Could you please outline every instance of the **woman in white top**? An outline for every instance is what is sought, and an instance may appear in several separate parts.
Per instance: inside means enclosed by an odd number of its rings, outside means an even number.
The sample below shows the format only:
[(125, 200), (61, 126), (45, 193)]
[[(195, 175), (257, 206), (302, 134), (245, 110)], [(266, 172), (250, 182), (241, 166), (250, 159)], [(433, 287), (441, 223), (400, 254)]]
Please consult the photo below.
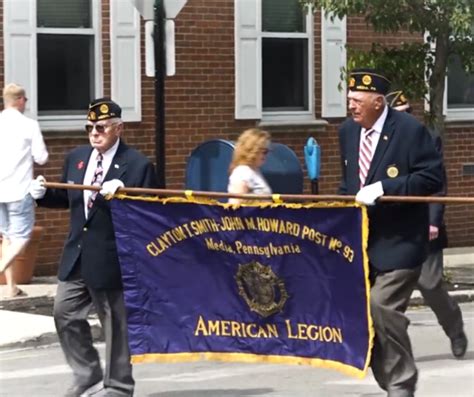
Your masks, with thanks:
[[(260, 168), (265, 161), (269, 150), (270, 138), (270, 133), (256, 128), (252, 128), (245, 131), (240, 135), (236, 143), (232, 161), (229, 170), (230, 174), (228, 188), (228, 192), (242, 194), (248, 193), (257, 194), (271, 194), (272, 192), (270, 187), (260, 172)], [(230, 198), (228, 203), (240, 203), (242, 199)]]

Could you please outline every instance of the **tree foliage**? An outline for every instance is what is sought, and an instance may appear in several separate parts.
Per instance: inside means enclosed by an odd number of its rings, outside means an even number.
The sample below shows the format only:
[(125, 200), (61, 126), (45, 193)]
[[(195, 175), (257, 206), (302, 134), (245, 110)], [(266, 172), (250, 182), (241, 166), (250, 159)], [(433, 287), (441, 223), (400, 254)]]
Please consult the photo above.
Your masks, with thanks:
[(408, 97), (414, 100), (427, 99), (429, 104), (428, 123), (442, 134), (444, 130), (443, 100), (448, 62), (453, 55), (459, 56), (465, 70), (470, 73), (474, 72), (474, 0), (399, 0), (395, 1), (381, 0), (300, 0), (303, 6), (314, 11), (322, 8), (333, 16), (362, 16), (375, 32), (386, 33), (395, 33), (403, 31), (421, 35), (419, 42), (405, 43), (392, 47), (374, 43), (368, 52), (348, 47), (348, 69), (355, 67), (370, 66), (384, 70), (397, 86), (405, 91)]

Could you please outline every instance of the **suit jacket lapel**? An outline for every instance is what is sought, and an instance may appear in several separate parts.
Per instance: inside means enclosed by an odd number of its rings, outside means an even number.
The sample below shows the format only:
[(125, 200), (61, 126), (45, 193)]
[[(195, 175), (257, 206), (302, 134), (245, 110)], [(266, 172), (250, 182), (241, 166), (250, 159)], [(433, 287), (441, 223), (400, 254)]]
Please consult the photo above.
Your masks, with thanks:
[(395, 127), (393, 119), (391, 116), (393, 110), (389, 109), (386, 121), (385, 122), (377, 145), (376, 150), (372, 159), (369, 171), (366, 180), (366, 185), (370, 183), (374, 176), (379, 166), (384, 155), (392, 140), (392, 136), (394, 132)]
[[(120, 140), (119, 146), (116, 153), (106, 174), (103, 181), (108, 181), (114, 179), (119, 179), (125, 173), (126, 169), (127, 160), (126, 151), (129, 148)], [(93, 216), (97, 209), (96, 202), (88, 212), (88, 220)], [(104, 199), (98, 195), (95, 201)]]
[[(84, 147), (79, 153), (75, 159), (73, 164), (69, 166), (68, 178), (67, 183), (82, 184), (88, 185), (92, 181), (84, 181), (85, 174), (87, 169), (92, 150), (92, 147)], [(71, 200), (75, 200), (74, 198), (76, 195), (81, 197), (78, 198), (81, 204), (81, 214), (83, 214), (83, 219), (85, 222), (84, 201), (83, 196), (85, 191), (81, 190), (70, 190), (68, 194), (71, 196)]]
[(347, 178), (349, 182), (354, 184), (354, 188), (349, 191), (358, 191), (360, 183), (359, 182), (359, 151), (360, 141), (361, 129), (360, 125), (354, 123), (353, 129), (350, 134), (351, 143), (350, 141), (348, 147), (355, 149), (350, 153), (351, 158), (347, 159), (348, 163), (347, 171)]
[(104, 176), (104, 181), (115, 179), (119, 179), (124, 174), (126, 170), (127, 160), (126, 151), (128, 147), (121, 140), (119, 146), (105, 177)]
[(84, 181), (84, 179), (90, 157), (92, 151), (92, 147), (88, 148), (85, 148), (81, 151), (75, 164), (73, 170), (71, 170), (70, 176), (72, 177), (72, 181), (77, 184), (84, 184), (88, 185), (92, 181)]

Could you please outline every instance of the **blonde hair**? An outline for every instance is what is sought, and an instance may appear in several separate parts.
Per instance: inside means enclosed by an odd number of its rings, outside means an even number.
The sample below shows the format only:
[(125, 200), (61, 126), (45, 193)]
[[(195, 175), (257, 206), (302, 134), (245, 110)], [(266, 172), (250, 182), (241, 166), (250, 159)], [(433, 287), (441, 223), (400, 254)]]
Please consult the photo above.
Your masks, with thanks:
[(21, 86), (17, 84), (13, 83), (9, 83), (11, 84), (6, 85), (3, 90), (3, 97), (5, 105), (10, 105), (20, 98), (25, 97), (26, 93), (25, 94), (25, 89)]
[(261, 151), (267, 148), (270, 140), (270, 134), (266, 131), (256, 128), (252, 128), (244, 131), (239, 137), (236, 143), (232, 161), (229, 168), (230, 174), (238, 165), (247, 165), (253, 167)]

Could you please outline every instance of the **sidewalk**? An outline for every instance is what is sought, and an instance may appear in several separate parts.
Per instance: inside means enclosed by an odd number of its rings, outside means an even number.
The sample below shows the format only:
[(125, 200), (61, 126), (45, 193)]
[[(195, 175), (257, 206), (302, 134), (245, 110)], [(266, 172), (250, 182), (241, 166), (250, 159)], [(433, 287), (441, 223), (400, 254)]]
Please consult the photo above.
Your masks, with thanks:
[[(0, 322), (1, 326), (0, 339), (0, 349), (6, 349), (40, 345), (57, 342), (57, 337), (52, 316), (52, 308), (57, 286), (57, 277), (35, 277), (31, 284), (19, 286), (26, 292), (27, 296), (15, 298), (5, 298), (5, 286), (0, 286)], [(446, 249), (444, 253), (445, 270), (449, 284), (450, 295), (454, 297), (458, 302), (474, 301), (474, 247), (463, 248)], [(90, 319), (95, 340), (101, 337), (100, 323), (93, 315)], [(417, 289), (412, 295), (410, 305), (415, 306), (423, 304), (423, 299)]]

